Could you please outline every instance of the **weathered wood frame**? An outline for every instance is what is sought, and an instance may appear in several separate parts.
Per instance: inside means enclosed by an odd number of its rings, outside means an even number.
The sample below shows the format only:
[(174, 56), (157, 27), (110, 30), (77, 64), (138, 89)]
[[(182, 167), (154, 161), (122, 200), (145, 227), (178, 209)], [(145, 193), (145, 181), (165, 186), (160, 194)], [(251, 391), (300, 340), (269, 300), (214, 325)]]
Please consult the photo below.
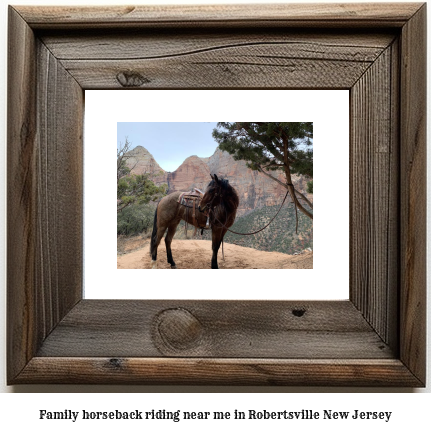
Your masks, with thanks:
[[(307, 4), (263, 6), (66, 8), (40, 7), (10, 7), (8, 66), (8, 255), (7, 259), (8, 383), (141, 383), (402, 386), (425, 386), (425, 240), (426, 236), (425, 157), (426, 137), (425, 62), (426, 4), (375, 4)], [(350, 89), (351, 128), (350, 149), (350, 301), (322, 302), (171, 301), (94, 301), (82, 299), (82, 267), (83, 114), (85, 89), (118, 89), (125, 88), (204, 88), (219, 89), (242, 88)]]

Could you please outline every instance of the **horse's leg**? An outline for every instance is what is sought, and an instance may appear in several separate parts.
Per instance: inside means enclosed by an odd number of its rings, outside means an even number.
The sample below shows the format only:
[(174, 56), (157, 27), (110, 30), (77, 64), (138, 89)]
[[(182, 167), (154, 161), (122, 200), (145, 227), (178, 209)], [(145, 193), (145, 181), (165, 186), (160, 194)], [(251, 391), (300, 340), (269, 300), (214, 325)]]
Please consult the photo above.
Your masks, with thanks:
[(221, 230), (213, 230), (212, 233), (212, 249), (213, 253), (211, 263), (211, 268), (214, 269), (218, 269), (217, 257), (220, 246), (223, 238), (226, 231), (225, 229)]
[[(180, 192), (175, 192), (162, 198), (157, 207), (154, 218), (153, 230), (151, 240), (151, 246), (152, 268), (157, 268), (157, 248), (167, 229), (173, 224), (173, 232), (171, 232), (169, 240), (167, 242), (168, 249), (170, 249), (170, 242), (175, 232), (175, 229), (179, 222), (182, 216), (181, 212), (182, 208), (177, 201), (180, 195)], [(168, 261), (170, 257), (171, 253), (168, 250)], [(176, 265), (172, 261), (171, 265)]]
[(179, 221), (176, 221), (168, 227), (168, 231), (165, 240), (167, 256), (167, 260), (170, 265), (171, 263), (171, 267), (173, 270), (177, 268), (172, 256), (171, 245), (172, 240), (175, 234)]
[(154, 240), (154, 244), (152, 240), (151, 247), (152, 266), (153, 270), (157, 268), (157, 249), (162, 239), (167, 228), (166, 226), (161, 226), (163, 227), (158, 227), (158, 229)]
[(167, 224), (159, 224), (158, 222), (157, 213), (158, 209), (156, 209), (154, 220), (153, 229), (151, 239), (150, 251), (152, 260), (152, 269), (157, 269), (157, 250), (161, 240), (167, 228)]

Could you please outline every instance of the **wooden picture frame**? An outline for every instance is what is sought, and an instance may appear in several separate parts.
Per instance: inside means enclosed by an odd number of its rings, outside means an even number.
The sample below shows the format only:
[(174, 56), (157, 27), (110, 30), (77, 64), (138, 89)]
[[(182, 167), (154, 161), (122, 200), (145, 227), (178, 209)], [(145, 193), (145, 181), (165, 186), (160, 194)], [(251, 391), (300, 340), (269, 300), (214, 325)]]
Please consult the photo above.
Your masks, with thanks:
[[(426, 3), (360, 4), (312, 4), (155, 7), (9, 7), (8, 90), (7, 331), (7, 383), (81, 383), (378, 386), (425, 386), (426, 263), (426, 154)], [(83, 260), (83, 114), (85, 89), (128, 89), (198, 88), (219, 89), (249, 88), (350, 89), (350, 299), (346, 301), (201, 301), (197, 300), (123, 301), (82, 300)]]

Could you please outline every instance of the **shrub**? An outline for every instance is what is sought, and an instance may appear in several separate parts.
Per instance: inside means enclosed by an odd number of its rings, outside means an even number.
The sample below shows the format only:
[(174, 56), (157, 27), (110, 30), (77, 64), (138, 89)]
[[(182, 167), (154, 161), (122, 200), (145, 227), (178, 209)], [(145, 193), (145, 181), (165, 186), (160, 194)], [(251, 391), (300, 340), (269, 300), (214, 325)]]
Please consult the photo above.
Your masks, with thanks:
[(148, 204), (137, 204), (135, 203), (125, 208), (117, 214), (117, 235), (125, 235), (129, 236), (149, 232), (152, 228), (155, 210), (155, 206)]

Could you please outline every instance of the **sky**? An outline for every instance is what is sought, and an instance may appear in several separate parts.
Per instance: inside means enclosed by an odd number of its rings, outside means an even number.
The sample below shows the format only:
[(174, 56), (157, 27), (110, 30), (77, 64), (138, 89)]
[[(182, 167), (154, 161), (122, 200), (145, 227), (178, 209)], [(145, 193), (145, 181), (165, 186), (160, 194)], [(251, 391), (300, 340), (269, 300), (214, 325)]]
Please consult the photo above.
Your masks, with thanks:
[(132, 147), (141, 146), (146, 148), (153, 156), (162, 169), (169, 172), (175, 171), (187, 157), (194, 155), (201, 157), (210, 157), (215, 151), (218, 145), (212, 137), (212, 132), (218, 123), (214, 122), (178, 122), (174, 123), (158, 122), (117, 122), (117, 147), (125, 142), (126, 136)]

